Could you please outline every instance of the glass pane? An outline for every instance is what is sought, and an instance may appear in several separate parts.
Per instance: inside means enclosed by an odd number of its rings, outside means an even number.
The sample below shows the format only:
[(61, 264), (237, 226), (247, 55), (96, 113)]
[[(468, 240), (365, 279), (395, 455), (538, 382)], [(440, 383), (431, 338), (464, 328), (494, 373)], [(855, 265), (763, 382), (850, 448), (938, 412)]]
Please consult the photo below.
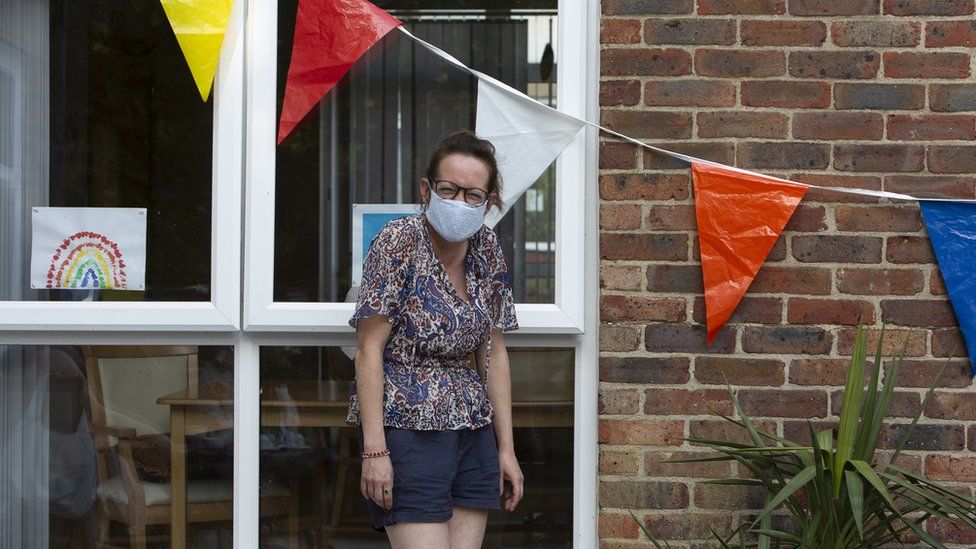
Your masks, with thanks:
[[(419, 204), (418, 181), (441, 134), (454, 129), (475, 129), (477, 81), (394, 31), (361, 58), (344, 78), (277, 149), (274, 299), (278, 301), (342, 302), (351, 299), (352, 269), (353, 204)], [(493, 76), (553, 107), (556, 103), (556, 70), (554, 61), (557, 1), (497, 1), (486, 3), (390, 1), (376, 3), (394, 14), (417, 36), (449, 52), (469, 66)], [(501, 238), (518, 302), (549, 303), (554, 302), (555, 206), (555, 164), (494, 228)], [(294, 31), (297, 0), (281, 0), (279, 4), (278, 89), (279, 112), (284, 93)]]
[[(210, 346), (0, 346), (0, 529), (0, 548), (135, 546), (140, 536), (152, 548), (169, 547), (174, 536), (183, 536), (189, 547), (232, 547), (233, 449), (233, 348)], [(286, 509), (287, 492), (282, 487), (276, 503), (268, 487), (269, 500)], [(286, 520), (281, 512), (267, 519)], [(146, 511), (129, 514), (129, 507)]]
[(88, 290), (30, 289), (31, 209), (37, 206), (147, 208), (146, 290), (142, 291), (95, 290), (91, 297), (96, 300), (156, 301), (209, 301), (210, 289), (213, 100), (202, 102), (160, 2), (132, 2), (125, 0), (99, 0), (90, 2), (7, 0), (0, 2), (0, 263), (6, 266), (0, 273), (0, 300), (63, 301), (89, 298)]
[[(389, 547), (385, 535), (372, 529), (368, 511), (359, 489), (361, 451), (358, 428), (345, 424), (350, 387), (354, 378), (353, 348), (325, 347), (263, 347), (261, 353), (262, 416), (260, 466), (262, 487), (278, 482), (298, 487), (299, 520), (297, 530), (282, 528), (262, 529), (262, 544), (284, 546), (290, 542), (312, 547)], [(573, 537), (572, 504), (573, 483), (574, 353), (572, 349), (509, 347), (513, 388), (513, 418), (516, 453), (525, 476), (525, 497), (514, 512), (491, 511), (483, 547), (500, 548), (544, 547), (571, 547)]]

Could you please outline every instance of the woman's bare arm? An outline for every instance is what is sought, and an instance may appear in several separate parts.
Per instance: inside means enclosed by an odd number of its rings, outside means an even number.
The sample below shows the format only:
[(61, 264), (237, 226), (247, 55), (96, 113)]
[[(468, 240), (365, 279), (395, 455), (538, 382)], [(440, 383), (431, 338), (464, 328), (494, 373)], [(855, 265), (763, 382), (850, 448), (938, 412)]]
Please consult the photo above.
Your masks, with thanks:
[(386, 315), (377, 315), (359, 320), (355, 361), (356, 388), (360, 407), (360, 416), (364, 437), (365, 451), (383, 450), (386, 446), (383, 425), (383, 368), (382, 359), (384, 350), (392, 328)]
[[(512, 435), (511, 377), (508, 357), (503, 334), (499, 329), (493, 327), (492, 332), (491, 352), (487, 384), (487, 393), (493, 409), (493, 422), (499, 451), (514, 451)], [(482, 353), (481, 365), (479, 374), (484, 375), (484, 358)]]
[[(364, 451), (374, 452), (386, 449), (386, 444), (383, 421), (383, 397), (384, 393), (383, 364), (383, 353), (392, 328), (386, 315), (376, 315), (359, 320), (357, 332), (357, 346), (355, 358), (356, 389), (360, 408), (360, 418), (364, 440)], [(392, 488), (392, 466), (388, 456), (377, 458), (369, 458), (364, 461), (361, 482), (361, 487), (364, 497), (371, 499), (381, 506), (388, 509), (392, 506), (391, 494), (384, 493), (383, 488)]]
[[(501, 475), (500, 484), (507, 480), (512, 484), (511, 490), (503, 494), (506, 510), (513, 511), (523, 495), (523, 476), (515, 455), (513, 435), (511, 377), (509, 360), (502, 330), (492, 328), (491, 353), (487, 376), (487, 393), (493, 409), (493, 424), (499, 452), (499, 462)], [(479, 353), (479, 373), (484, 375), (484, 348)], [(500, 485), (500, 491), (505, 488)]]

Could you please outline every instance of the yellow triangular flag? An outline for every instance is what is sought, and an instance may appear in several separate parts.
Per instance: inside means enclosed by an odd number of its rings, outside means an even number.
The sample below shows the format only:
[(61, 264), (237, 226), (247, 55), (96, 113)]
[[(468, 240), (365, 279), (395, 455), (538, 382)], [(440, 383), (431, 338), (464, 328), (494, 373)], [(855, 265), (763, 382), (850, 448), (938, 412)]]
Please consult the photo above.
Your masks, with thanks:
[(209, 96), (222, 44), (229, 21), (233, 0), (160, 0), (186, 59), (202, 98), (205, 102)]

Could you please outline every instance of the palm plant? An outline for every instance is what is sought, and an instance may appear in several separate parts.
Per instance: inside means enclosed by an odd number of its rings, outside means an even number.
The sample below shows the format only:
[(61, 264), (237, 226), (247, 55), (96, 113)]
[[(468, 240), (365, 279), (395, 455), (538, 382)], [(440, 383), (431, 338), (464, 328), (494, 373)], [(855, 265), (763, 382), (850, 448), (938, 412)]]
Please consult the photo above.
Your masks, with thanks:
[[(723, 537), (712, 531), (717, 547), (743, 547), (830, 548), (873, 548), (896, 542), (913, 532), (928, 547), (943, 548), (942, 544), (922, 528), (929, 517), (937, 517), (957, 526), (976, 528), (976, 513), (973, 500), (894, 464), (912, 433), (941, 376), (940, 371), (900, 441), (886, 463), (881, 461), (877, 448), (903, 358), (893, 360), (882, 383), (880, 379), (883, 333), (879, 340), (870, 379), (865, 388), (866, 356), (866, 337), (859, 328), (846, 380), (839, 427), (818, 431), (808, 422), (811, 444), (803, 445), (756, 429), (730, 389), (737, 418), (723, 417), (748, 433), (750, 444), (699, 438), (687, 439), (705, 446), (717, 453), (706, 457), (680, 460), (684, 462), (734, 461), (751, 474), (751, 478), (729, 478), (703, 481), (714, 484), (763, 487), (766, 494), (765, 504), (753, 521), (744, 523), (735, 531)], [(773, 514), (786, 514), (785, 526), (773, 527)], [(656, 547), (663, 547), (641, 524), (642, 529)], [(750, 541), (746, 540), (745, 532), (751, 532)]]

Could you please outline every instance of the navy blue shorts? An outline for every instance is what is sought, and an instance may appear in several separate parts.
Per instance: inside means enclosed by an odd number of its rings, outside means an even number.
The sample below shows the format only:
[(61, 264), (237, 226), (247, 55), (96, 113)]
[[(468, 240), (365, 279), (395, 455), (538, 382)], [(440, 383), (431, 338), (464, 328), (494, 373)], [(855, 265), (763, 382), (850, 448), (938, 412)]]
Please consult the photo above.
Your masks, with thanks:
[(482, 509), (500, 509), (498, 452), (492, 425), (473, 430), (423, 431), (385, 427), (385, 434), (394, 473), (391, 511), (377, 505), (371, 500), (367, 501), (374, 528), (381, 531), (386, 526), (399, 523), (424, 522), (445, 522), (453, 516), (453, 508), (457, 506)]

